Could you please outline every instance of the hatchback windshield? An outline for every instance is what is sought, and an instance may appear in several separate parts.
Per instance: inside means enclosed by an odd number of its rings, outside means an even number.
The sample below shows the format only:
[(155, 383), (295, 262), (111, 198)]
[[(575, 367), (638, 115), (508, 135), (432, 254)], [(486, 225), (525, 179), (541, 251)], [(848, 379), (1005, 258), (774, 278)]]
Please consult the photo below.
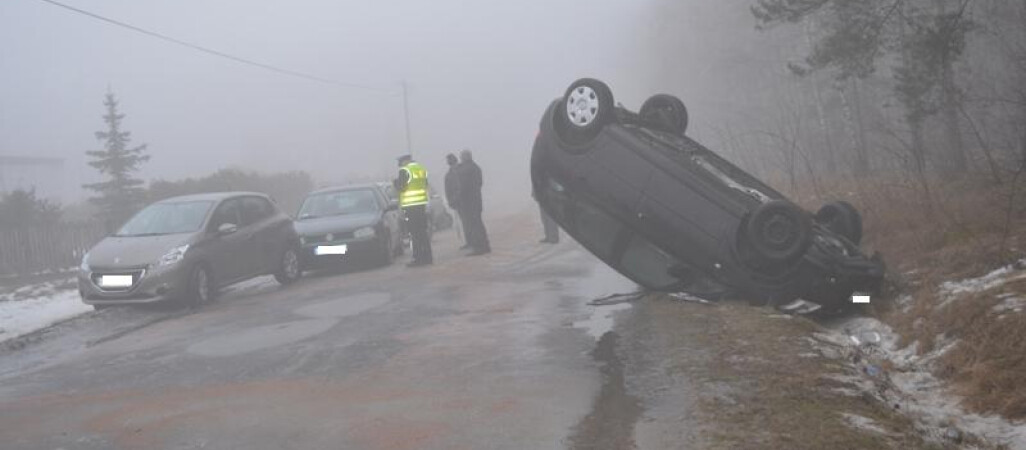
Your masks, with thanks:
[(375, 193), (369, 189), (360, 189), (358, 190), (350, 190), (334, 191), (314, 194), (306, 198), (300, 210), (299, 215), (300, 220), (320, 217), (351, 214), (359, 214), (372, 213), (378, 211), (379, 207), (375, 198)]
[(200, 229), (213, 202), (209, 201), (192, 201), (188, 202), (158, 203), (150, 205), (138, 213), (121, 228), (115, 236), (145, 236), (194, 232)]

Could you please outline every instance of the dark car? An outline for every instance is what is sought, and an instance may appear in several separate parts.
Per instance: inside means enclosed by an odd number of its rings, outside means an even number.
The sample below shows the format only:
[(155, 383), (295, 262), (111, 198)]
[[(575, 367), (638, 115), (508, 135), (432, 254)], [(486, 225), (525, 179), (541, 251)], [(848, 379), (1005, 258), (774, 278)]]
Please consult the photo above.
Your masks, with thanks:
[(829, 203), (813, 216), (776, 191), (685, 135), (688, 117), (686, 108), (678, 98), (662, 94), (649, 98), (637, 113), (615, 106), (612, 94), (604, 82), (583, 78), (572, 84), (563, 97), (552, 102), (544, 113), (532, 153), (531, 168), (533, 188), (540, 205), (569, 234), (599, 258), (640, 285), (653, 290), (683, 291), (709, 297), (729, 294), (777, 304), (799, 298), (826, 305), (842, 305), (855, 292), (877, 292), (885, 270), (879, 257), (868, 258), (860, 252), (861, 219), (857, 211), (845, 202)]
[(299, 278), (298, 249), (299, 240), (290, 217), (280, 211), (273, 201), (264, 194), (243, 192), (224, 192), (175, 197), (156, 202), (141, 210), (115, 233), (99, 242), (83, 257), (78, 276), (78, 286), (83, 301), (98, 308), (109, 305), (133, 303), (150, 303), (165, 300), (179, 300), (197, 304), (207, 302), (216, 296), (218, 288), (260, 275), (271, 274), (282, 284), (292, 283)]
[(304, 269), (346, 264), (367, 264), (390, 265), (395, 257), (403, 252), (402, 237), (400, 229), (400, 217), (397, 200), (390, 199), (381, 184), (374, 183), (321, 189), (308, 194), (298, 213), (296, 225), (302, 243), (301, 260)]

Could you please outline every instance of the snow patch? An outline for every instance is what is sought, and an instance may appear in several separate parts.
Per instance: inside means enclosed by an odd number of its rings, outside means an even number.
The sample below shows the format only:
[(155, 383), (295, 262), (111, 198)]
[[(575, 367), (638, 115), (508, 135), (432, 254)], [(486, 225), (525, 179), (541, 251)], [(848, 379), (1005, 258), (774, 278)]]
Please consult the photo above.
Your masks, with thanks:
[(48, 295), (38, 296), (21, 300), (0, 301), (0, 342), (18, 337), (49, 326), (53, 324), (76, 316), (91, 311), (92, 307), (83, 303), (77, 290), (61, 290)]
[(847, 413), (841, 413), (842, 416), (848, 424), (857, 429), (869, 431), (884, 435), (890, 435), (887, 431), (878, 425), (872, 419), (859, 415)]
[(607, 332), (612, 330), (614, 323), (614, 314), (618, 311), (628, 309), (633, 306), (629, 303), (619, 303), (605, 306), (596, 306), (593, 310), (588, 318), (584, 320), (573, 322), (572, 327), (577, 328), (583, 328), (591, 336), (597, 340)]
[(854, 318), (835, 325), (830, 333), (816, 333), (814, 337), (820, 347), (835, 346), (836, 350), (830, 351), (820, 350), (825, 355), (836, 355), (851, 362), (853, 370), (851, 374), (834, 376), (830, 378), (869, 394), (890, 405), (898, 406), (930, 437), (939, 442), (950, 440), (952, 434), (960, 435), (961, 431), (969, 432), (988, 442), (1007, 445), (1013, 448), (1026, 448), (1026, 423), (1009, 421), (997, 416), (983, 416), (965, 412), (959, 404), (960, 398), (948, 391), (943, 382), (932, 375), (930, 365), (938, 357), (955, 345), (956, 341), (950, 339), (935, 350), (925, 355), (917, 355), (917, 343), (897, 349), (898, 336), (889, 326), (873, 318)]
[(1026, 274), (1023, 270), (1026, 266), (1026, 258), (1013, 264), (1002, 267), (980, 277), (964, 279), (957, 281), (950, 281), (944, 282), (940, 285), (939, 290), (943, 300), (938, 307), (942, 307), (963, 295), (981, 292), (996, 288), (1006, 283), (1022, 279), (1026, 279)]

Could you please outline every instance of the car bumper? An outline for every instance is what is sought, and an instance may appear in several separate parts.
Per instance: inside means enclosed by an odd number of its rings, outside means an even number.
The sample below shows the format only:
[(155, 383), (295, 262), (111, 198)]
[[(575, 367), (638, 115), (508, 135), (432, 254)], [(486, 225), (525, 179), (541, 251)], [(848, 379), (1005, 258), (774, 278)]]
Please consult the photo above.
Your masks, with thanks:
[(180, 263), (173, 266), (164, 268), (133, 269), (143, 271), (131, 287), (124, 289), (104, 289), (97, 285), (96, 278), (104, 274), (118, 274), (129, 271), (107, 270), (100, 270), (85, 272), (80, 270), (78, 274), (78, 287), (83, 303), (91, 305), (144, 304), (178, 299), (187, 292), (188, 276), (184, 266)]
[[(364, 261), (380, 252), (382, 246), (381, 237), (362, 238), (312, 244), (303, 244), (301, 251), (300, 259), (304, 267), (311, 268), (336, 266), (356, 263)], [(330, 255), (316, 255), (316, 247), (327, 245), (333, 246), (346, 245), (347, 249), (345, 254), (341, 255), (334, 254)]]

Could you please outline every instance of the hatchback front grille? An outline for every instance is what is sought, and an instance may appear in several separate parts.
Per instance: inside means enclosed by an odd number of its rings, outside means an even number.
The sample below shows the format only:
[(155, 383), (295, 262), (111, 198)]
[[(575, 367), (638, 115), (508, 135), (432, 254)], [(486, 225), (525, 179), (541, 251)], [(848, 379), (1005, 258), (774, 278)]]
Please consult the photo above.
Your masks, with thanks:
[(330, 233), (304, 236), (305, 242), (313, 244), (335, 242), (335, 241), (352, 239), (354, 237), (352, 232), (340, 232), (336, 233)]
[[(90, 276), (93, 285), (103, 292), (126, 292), (132, 290), (139, 282), (146, 272), (143, 267), (138, 269), (112, 269), (108, 270), (100, 269), (94, 269)], [(132, 282), (130, 286), (122, 287), (105, 287), (101, 285), (101, 278), (106, 275), (127, 275), (132, 277)]]

